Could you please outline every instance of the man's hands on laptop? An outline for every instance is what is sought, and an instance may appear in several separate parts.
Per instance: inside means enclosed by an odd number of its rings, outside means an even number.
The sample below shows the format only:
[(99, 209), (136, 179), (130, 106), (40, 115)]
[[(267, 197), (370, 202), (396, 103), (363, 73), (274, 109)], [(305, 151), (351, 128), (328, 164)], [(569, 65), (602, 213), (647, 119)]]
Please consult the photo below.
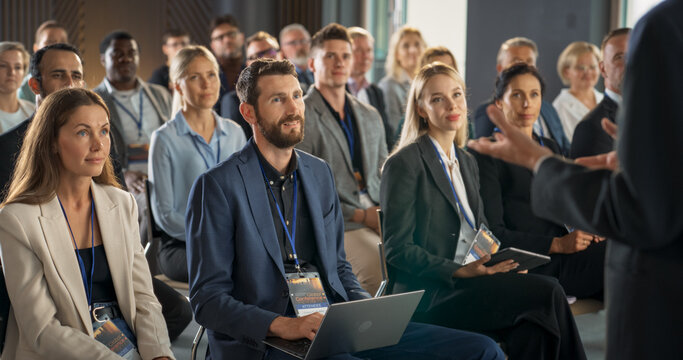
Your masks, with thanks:
[(304, 338), (311, 340), (313, 339), (321, 324), (324, 315), (316, 312), (299, 318), (282, 317), (282, 316), (275, 318), (268, 329), (268, 336), (276, 336), (288, 340), (296, 340)]

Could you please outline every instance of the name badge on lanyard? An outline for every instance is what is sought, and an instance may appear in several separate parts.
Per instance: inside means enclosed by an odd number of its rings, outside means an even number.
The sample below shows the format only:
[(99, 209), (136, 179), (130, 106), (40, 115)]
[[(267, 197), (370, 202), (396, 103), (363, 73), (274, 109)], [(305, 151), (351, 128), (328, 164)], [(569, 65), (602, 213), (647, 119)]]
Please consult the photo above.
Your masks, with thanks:
[(287, 284), (289, 291), (291, 303), (298, 318), (304, 316), (317, 312), (324, 314), (329, 306), (329, 303), (322, 284), (319, 274), (316, 272), (298, 272), (285, 274)]

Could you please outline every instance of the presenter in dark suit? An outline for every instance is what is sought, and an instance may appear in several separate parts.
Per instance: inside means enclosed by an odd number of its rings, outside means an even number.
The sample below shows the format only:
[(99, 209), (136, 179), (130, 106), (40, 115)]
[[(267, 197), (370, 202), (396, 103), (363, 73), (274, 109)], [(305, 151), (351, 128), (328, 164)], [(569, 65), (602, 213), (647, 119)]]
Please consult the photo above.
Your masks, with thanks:
[(617, 116), (619, 131), (616, 154), (580, 160), (585, 165), (598, 166), (613, 165), (612, 159), (618, 158), (619, 170), (591, 169), (551, 156), (547, 150), (537, 146), (503, 121), (501, 114), (489, 108), (494, 120), (505, 134), (495, 144), (481, 139), (469, 145), (479, 150), (537, 171), (532, 186), (532, 205), (535, 212), (553, 220), (572, 223), (610, 238), (606, 263), (607, 359), (666, 359), (681, 358), (679, 335), (683, 333), (683, 195), (680, 185), (683, 181), (683, 149), (679, 137), (683, 130), (683, 109), (675, 99), (681, 99), (683, 51), (683, 0), (668, 0), (655, 7), (637, 23), (631, 35), (624, 83), (623, 104)]
[[(242, 100), (241, 111), (244, 117), (254, 128), (254, 136), (242, 150), (198, 178), (190, 194), (186, 220), (186, 227), (191, 300), (197, 321), (208, 329), (210, 358), (215, 359), (265, 359), (285, 358), (281, 352), (263, 346), (262, 340), (268, 335), (290, 339), (313, 338), (322, 320), (320, 312), (296, 318), (290, 302), (286, 274), (296, 272), (298, 265), (303, 272), (318, 272), (329, 303), (369, 298), (369, 294), (362, 289), (345, 258), (342, 213), (330, 167), (323, 161), (293, 147), (303, 139), (305, 105), (294, 66), (287, 60), (278, 61), (262, 59), (253, 63), (242, 72), (236, 88)], [(491, 339), (479, 335), (419, 324), (410, 324), (398, 345), (342, 356), (346, 359), (366, 358), (427, 359), (438, 357), (474, 359), (502, 359), (503, 355)]]
[(601, 124), (603, 117), (615, 124), (618, 107), (622, 100), (622, 82), (625, 69), (627, 46), (631, 28), (621, 28), (610, 31), (603, 40), (601, 47), (602, 59), (599, 63), (605, 86), (605, 93), (602, 101), (581, 120), (575, 129), (571, 146), (570, 157), (575, 158), (602, 154), (614, 150), (614, 140), (602, 128)]
[(562, 288), (555, 279), (542, 275), (514, 273), (516, 265), (510, 260), (491, 267), (483, 266), (489, 257), (461, 266), (477, 228), (486, 223), (483, 204), (479, 192), (478, 169), (474, 158), (461, 148), (467, 138), (467, 111), (464, 82), (452, 67), (437, 62), (423, 67), (415, 78), (409, 94), (406, 121), (396, 150), (388, 159), (383, 170), (380, 201), (384, 214), (384, 236), (394, 293), (423, 289), (427, 290), (413, 320), (495, 335), (505, 345), (507, 354), (512, 359), (585, 359), (584, 350)]
[[(557, 278), (567, 294), (581, 298), (590, 297), (602, 298), (605, 249), (604, 238), (596, 236), (563, 224), (546, 220), (533, 214), (531, 207), (530, 186), (533, 174), (528, 169), (472, 151), (478, 163), (480, 174), (480, 191), (491, 230), (502, 241), (502, 247), (513, 247), (542, 254), (549, 254), (552, 259), (550, 263), (532, 270), (535, 273), (548, 275)], [(540, 74), (535, 67), (522, 63), (505, 69), (497, 78), (494, 99), (496, 106), (501, 109), (510, 123), (521, 130), (530, 138), (555, 154), (561, 154), (558, 145), (551, 139), (539, 136), (534, 132), (533, 125), (539, 114), (545, 86)]]

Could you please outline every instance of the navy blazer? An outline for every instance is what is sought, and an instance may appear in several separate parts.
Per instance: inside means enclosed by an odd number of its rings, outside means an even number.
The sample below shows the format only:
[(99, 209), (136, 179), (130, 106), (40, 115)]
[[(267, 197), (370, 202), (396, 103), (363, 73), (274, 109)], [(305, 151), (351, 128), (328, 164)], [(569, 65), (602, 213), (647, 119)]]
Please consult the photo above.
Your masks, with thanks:
[[(186, 232), (190, 295), (196, 321), (207, 328), (211, 357), (219, 359), (252, 359), (261, 357), (265, 349), (262, 342), (272, 321), (286, 312), (289, 300), (283, 262), (264, 183), (253, 141), (250, 140), (245, 147), (225, 161), (200, 176), (191, 189), (186, 216)], [(295, 149), (298, 162), (298, 174), (311, 216), (319, 260), (319, 271), (333, 293), (330, 298), (353, 300), (370, 297), (359, 284), (346, 259), (343, 243), (344, 231), (341, 209), (330, 168), (324, 161)]]
[(580, 157), (597, 155), (614, 150), (614, 142), (611, 136), (606, 133), (602, 128), (601, 122), (604, 117), (615, 123), (618, 104), (606, 94), (602, 101), (581, 120), (575, 128), (571, 146), (570, 157), (573, 159)]

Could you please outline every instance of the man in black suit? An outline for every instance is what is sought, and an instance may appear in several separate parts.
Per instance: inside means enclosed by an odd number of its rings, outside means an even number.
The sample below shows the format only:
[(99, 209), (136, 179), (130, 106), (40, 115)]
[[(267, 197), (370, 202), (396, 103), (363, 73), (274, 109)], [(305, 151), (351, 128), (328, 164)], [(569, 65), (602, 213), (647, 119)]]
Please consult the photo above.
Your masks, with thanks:
[(366, 77), (367, 72), (371, 70), (374, 60), (374, 39), (368, 31), (359, 27), (352, 27), (347, 30), (352, 40), (352, 51), (354, 59), (350, 75), (347, 84), (347, 90), (361, 101), (375, 108), (379, 113), (382, 119), (385, 129), (385, 136), (389, 152), (393, 146), (393, 141), (394, 137), (390, 132), (390, 128), (387, 124), (388, 120), (386, 115), (383, 91), (375, 84), (368, 81)]
[(602, 129), (601, 122), (604, 117), (615, 123), (617, 109), (622, 100), (621, 93), (622, 82), (625, 68), (626, 53), (628, 48), (628, 39), (631, 28), (621, 28), (610, 31), (604, 38), (601, 46), (602, 60), (599, 64), (605, 87), (605, 95), (602, 100), (593, 110), (588, 113), (575, 129), (571, 145), (570, 157), (574, 158), (597, 155), (614, 150), (613, 139)]
[(683, 109), (676, 99), (682, 99), (683, 69), (683, 21), (683, 0), (667, 0), (655, 7), (638, 22), (631, 35), (623, 93), (623, 103), (617, 116), (619, 139), (616, 153), (581, 159), (579, 163), (594, 166), (614, 164), (606, 161), (618, 156), (619, 170), (591, 169), (551, 156), (546, 149), (537, 146), (505, 122), (501, 114), (492, 108), (488, 110), (505, 135), (499, 135), (499, 142), (492, 143), (485, 139), (469, 142), (474, 149), (537, 170), (531, 187), (534, 212), (552, 220), (570, 223), (610, 238), (606, 263), (607, 359), (680, 359), (679, 338), (683, 331), (683, 206), (683, 143), (679, 140), (683, 129)]

